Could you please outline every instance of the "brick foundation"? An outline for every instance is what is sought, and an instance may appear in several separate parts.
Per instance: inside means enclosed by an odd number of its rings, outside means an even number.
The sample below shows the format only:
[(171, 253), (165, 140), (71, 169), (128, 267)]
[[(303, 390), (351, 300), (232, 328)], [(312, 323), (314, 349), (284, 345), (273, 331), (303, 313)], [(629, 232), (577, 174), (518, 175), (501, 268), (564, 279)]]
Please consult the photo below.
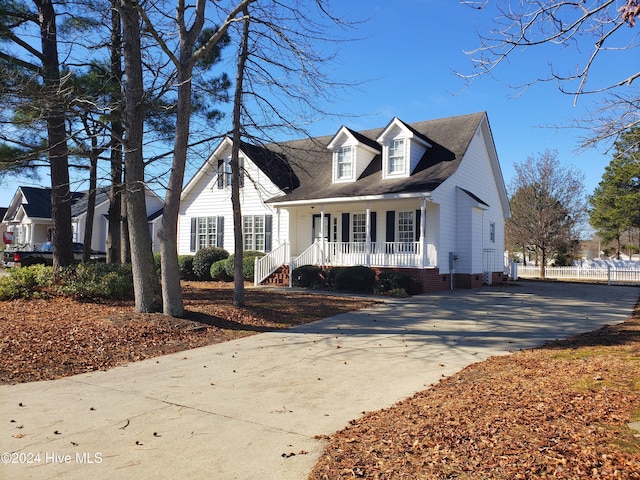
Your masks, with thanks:
[(283, 265), (261, 283), (262, 285), (281, 286), (289, 286), (289, 265)]

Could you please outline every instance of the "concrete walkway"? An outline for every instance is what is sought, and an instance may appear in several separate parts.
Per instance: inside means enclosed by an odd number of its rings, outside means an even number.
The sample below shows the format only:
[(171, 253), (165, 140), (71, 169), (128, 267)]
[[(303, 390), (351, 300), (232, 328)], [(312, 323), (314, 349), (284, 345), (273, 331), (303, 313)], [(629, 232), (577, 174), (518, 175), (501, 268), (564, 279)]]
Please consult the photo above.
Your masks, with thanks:
[(520, 284), (439, 293), (388, 301), (382, 306), (338, 316), (285, 331), (264, 334), (135, 363), (105, 372), (97, 372), (51, 381), (0, 387), (0, 452), (4, 452), (0, 466), (0, 479), (251, 479), (304, 480), (322, 452), (325, 442), (315, 436), (332, 434), (365, 412), (385, 408), (474, 363), (495, 356), (627, 320), (640, 293), (639, 288), (553, 283), (524, 282)]

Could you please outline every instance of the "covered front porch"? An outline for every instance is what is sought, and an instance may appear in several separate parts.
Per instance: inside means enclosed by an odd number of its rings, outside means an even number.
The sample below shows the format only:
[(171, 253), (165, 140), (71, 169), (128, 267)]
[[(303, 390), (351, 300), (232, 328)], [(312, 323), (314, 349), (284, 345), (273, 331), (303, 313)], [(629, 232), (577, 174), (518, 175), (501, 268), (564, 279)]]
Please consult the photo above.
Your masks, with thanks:
[(435, 244), (416, 242), (332, 242), (321, 239), (317, 239), (308, 249), (298, 256), (292, 259), (293, 268), (303, 265), (334, 266), (353, 266), (358, 265), (374, 267), (418, 268), (433, 267), (437, 266), (437, 250)]
[[(438, 244), (439, 206), (424, 195), (349, 201), (339, 201), (285, 206), (288, 226), (286, 238), (279, 242), (275, 239), (276, 248), (266, 256), (256, 261), (255, 284), (260, 283), (285, 264), (290, 271), (302, 265), (316, 265), (321, 267), (350, 266), (360, 265), (369, 267), (422, 269), (438, 267)], [(278, 214), (275, 221), (279, 224), (283, 222)]]

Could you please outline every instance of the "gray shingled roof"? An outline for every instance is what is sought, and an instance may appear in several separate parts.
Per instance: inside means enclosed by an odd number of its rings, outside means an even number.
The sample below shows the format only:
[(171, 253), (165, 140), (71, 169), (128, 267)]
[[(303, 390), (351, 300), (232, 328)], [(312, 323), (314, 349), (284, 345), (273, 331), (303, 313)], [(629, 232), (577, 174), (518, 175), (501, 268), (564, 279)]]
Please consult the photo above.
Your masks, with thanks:
[[(74, 200), (72, 201), (71, 212), (72, 217), (76, 217), (87, 212), (88, 208), (88, 201), (89, 191), (84, 191), (82, 192), (74, 193)], [(109, 187), (105, 187), (101, 188), (96, 188), (96, 198), (95, 205), (99, 205), (109, 200), (108, 193), (109, 195)]]
[(27, 203), (23, 204), (23, 207), (27, 215), (31, 218), (51, 218), (51, 189), (46, 188), (26, 187), (20, 187)]
[[(359, 196), (421, 192), (430, 192), (441, 184), (455, 172), (485, 114), (484, 112), (407, 124), (415, 132), (429, 141), (433, 148), (427, 150), (409, 178), (382, 180), (382, 161), (381, 154), (376, 155), (357, 181), (350, 183), (332, 183), (332, 152), (326, 148), (334, 136), (327, 136), (294, 141), (268, 147), (269, 151), (277, 152), (290, 166), (294, 176), (290, 178), (291, 182), (283, 190), (288, 191), (286, 195), (271, 199), (270, 203), (311, 200), (326, 198), (344, 198)], [(374, 143), (385, 127), (355, 133)]]
[[(46, 219), (51, 218), (51, 188), (46, 188), (28, 187), (24, 186), (19, 188), (22, 191), (27, 203), (21, 204), (29, 218), (41, 218)], [(73, 218), (87, 212), (88, 200), (88, 191), (82, 192), (72, 192), (72, 200), (71, 213)], [(108, 200), (108, 188), (98, 188), (96, 196), (96, 206)]]

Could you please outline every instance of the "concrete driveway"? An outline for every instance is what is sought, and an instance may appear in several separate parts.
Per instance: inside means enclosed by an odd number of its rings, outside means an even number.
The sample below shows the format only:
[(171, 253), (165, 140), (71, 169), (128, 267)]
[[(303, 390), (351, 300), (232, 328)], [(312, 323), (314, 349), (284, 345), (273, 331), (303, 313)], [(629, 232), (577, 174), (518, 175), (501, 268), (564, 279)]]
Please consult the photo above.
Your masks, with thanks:
[(407, 299), (390, 300), (378, 307), (337, 316), (285, 331), (264, 334), (135, 363), (127, 366), (58, 380), (0, 387), (0, 452), (4, 452), (0, 466), (0, 478), (23, 479), (254, 479), (304, 480), (319, 457), (326, 442), (316, 436), (331, 434), (365, 412), (385, 408), (474, 363), (495, 356), (627, 320), (640, 293), (637, 287), (531, 282), (518, 284), (422, 295)]

